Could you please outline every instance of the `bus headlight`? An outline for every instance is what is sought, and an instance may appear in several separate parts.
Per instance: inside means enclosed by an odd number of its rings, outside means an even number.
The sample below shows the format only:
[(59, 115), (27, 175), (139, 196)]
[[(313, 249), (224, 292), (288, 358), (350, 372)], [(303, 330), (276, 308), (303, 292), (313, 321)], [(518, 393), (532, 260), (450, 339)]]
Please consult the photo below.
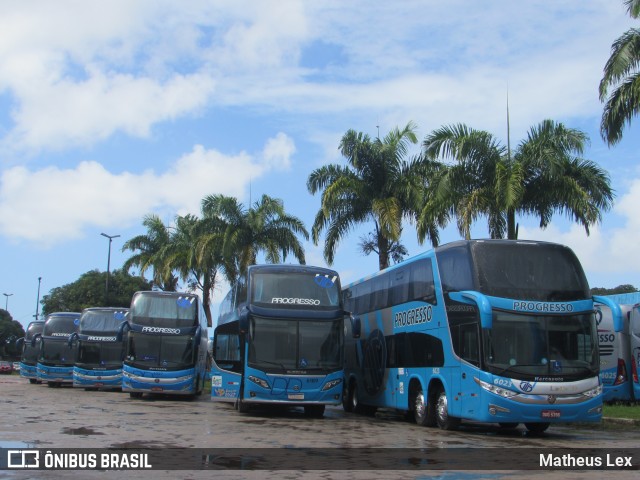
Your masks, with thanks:
[(598, 386), (590, 390), (583, 392), (583, 395), (587, 397), (594, 398), (602, 394), (602, 385), (598, 385)]
[(246, 378), (254, 383), (262, 387), (263, 388), (268, 389), (270, 388), (268, 382), (265, 380), (252, 375), (250, 375)]
[(331, 389), (338, 385), (342, 382), (342, 379), (335, 379), (328, 382), (322, 387), (321, 391), (326, 391)]
[(474, 381), (482, 387), (483, 389), (500, 396), (504, 398), (511, 398), (517, 395), (519, 393), (505, 388), (490, 384), (481, 380), (474, 376)]

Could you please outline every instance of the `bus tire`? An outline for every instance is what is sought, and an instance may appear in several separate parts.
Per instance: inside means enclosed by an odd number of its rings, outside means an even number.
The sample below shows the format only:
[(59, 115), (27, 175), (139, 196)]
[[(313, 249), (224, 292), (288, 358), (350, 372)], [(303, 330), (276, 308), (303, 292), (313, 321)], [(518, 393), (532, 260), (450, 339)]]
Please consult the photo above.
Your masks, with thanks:
[(436, 410), (435, 414), (438, 427), (443, 430), (454, 430), (458, 428), (460, 421), (458, 418), (453, 417), (448, 414), (448, 403), (446, 393), (444, 389), (440, 388), (436, 396)]
[(355, 380), (353, 380), (350, 387), (349, 392), (349, 399), (348, 399), (350, 406), (350, 411), (354, 413), (358, 413), (360, 414), (364, 412), (363, 405), (359, 402), (357, 383)]
[(240, 399), (238, 399), (237, 405), (237, 409), (239, 413), (248, 413), (250, 409), (250, 406), (246, 403), (244, 402)]
[(535, 434), (541, 434), (547, 430), (550, 425), (550, 423), (546, 422), (543, 422), (539, 423), (525, 423), (525, 426), (530, 433)]
[(412, 404), (413, 418), (417, 425), (431, 427), (436, 426), (435, 413), (433, 405), (433, 401), (427, 399), (424, 394), (422, 388), (418, 388), (413, 398)]
[(498, 426), (502, 429), (508, 430), (512, 430), (516, 428), (519, 424), (516, 422), (500, 422)]
[(29, 379), (30, 384), (36, 384), (39, 382), (35, 379)]
[(129, 392), (130, 398), (141, 398), (143, 394), (142, 392)]
[(317, 418), (322, 418), (324, 415), (325, 409), (325, 405), (307, 405), (305, 406), (304, 407), (304, 413), (306, 417)]

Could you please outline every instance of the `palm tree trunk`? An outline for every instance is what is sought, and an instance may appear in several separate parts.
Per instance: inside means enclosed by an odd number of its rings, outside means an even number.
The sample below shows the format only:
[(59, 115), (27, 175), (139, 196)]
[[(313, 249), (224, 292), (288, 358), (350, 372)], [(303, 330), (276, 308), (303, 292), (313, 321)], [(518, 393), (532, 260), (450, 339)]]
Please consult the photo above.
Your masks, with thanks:
[(507, 238), (511, 240), (517, 240), (518, 234), (518, 230), (515, 219), (515, 209), (508, 209), (507, 214), (507, 225), (508, 231)]
[(379, 266), (379, 270), (383, 270), (389, 266), (389, 246), (390, 242), (385, 236), (378, 232), (377, 238), (378, 236), (378, 244)]

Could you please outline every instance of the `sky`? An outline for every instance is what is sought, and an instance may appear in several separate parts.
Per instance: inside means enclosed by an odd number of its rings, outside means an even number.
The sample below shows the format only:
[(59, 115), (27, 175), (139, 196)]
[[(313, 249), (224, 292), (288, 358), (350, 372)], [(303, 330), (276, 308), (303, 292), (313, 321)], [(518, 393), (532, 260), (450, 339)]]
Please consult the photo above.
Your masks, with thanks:
[[(578, 255), (592, 287), (614, 287), (623, 283), (640, 287), (640, 258), (637, 240), (640, 234), (640, 163), (638, 159), (640, 118), (631, 123), (619, 145), (609, 148), (598, 133), (602, 109), (597, 87), (614, 39), (639, 23), (627, 15), (622, 0), (549, 1), (401, 0), (392, 2), (276, 0), (250, 1), (77, 1), (0, 0), (0, 294), (12, 317), (26, 326), (35, 316), (38, 301), (52, 289), (73, 282), (88, 270), (106, 271), (110, 241), (100, 234), (119, 235), (111, 243), (110, 266), (118, 269), (133, 252), (121, 250), (125, 241), (144, 232), (143, 217), (154, 212), (170, 226), (177, 215), (200, 214), (201, 200), (209, 194), (236, 196), (246, 207), (264, 194), (282, 199), (287, 212), (300, 218), (310, 231), (321, 197), (309, 193), (305, 185), (311, 171), (327, 163), (346, 164), (338, 150), (340, 138), (350, 128), (373, 137), (415, 121), (419, 140), (443, 125), (461, 123), (490, 132), (507, 145), (506, 103), (508, 97), (511, 145), (521, 142), (531, 127), (548, 118), (585, 132), (591, 141), (583, 157), (596, 162), (609, 174), (616, 196), (614, 206), (589, 233), (562, 215), (555, 215), (549, 228), (540, 231), (537, 218), (519, 217), (520, 238), (555, 241), (570, 246)], [(361, 255), (357, 243), (372, 227), (371, 223), (351, 232), (339, 245), (333, 266), (346, 284), (377, 270), (377, 257)], [(414, 225), (406, 224), (402, 239), (412, 256), (431, 247), (417, 243)], [(306, 264), (325, 266), (321, 245), (304, 241)], [(441, 231), (441, 243), (460, 239), (454, 225)], [(487, 238), (486, 221), (480, 220), (471, 231), (474, 238)], [(227, 287), (221, 284), (214, 296), (214, 315)]]

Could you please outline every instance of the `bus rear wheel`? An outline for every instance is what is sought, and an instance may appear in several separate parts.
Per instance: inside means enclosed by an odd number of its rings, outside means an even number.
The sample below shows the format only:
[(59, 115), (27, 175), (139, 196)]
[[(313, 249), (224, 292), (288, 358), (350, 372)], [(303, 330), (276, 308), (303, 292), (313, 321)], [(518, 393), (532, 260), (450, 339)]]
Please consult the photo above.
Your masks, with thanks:
[(130, 392), (130, 398), (141, 398), (143, 394), (142, 392)]
[(419, 387), (413, 399), (412, 407), (413, 413), (413, 418), (416, 424), (420, 426), (425, 426), (432, 427), (436, 425), (435, 413), (433, 405), (433, 401), (428, 401), (425, 397), (423, 390)]
[(35, 379), (29, 379), (30, 384), (36, 384), (39, 382)]
[(446, 393), (444, 389), (440, 389), (436, 397), (436, 410), (435, 414), (438, 427), (443, 430), (453, 430), (457, 429), (460, 423), (460, 419), (450, 416), (448, 413), (448, 403)]
[(540, 423), (525, 423), (525, 426), (530, 433), (535, 434), (540, 434), (546, 431), (550, 425), (551, 424), (547, 422), (544, 422)]

